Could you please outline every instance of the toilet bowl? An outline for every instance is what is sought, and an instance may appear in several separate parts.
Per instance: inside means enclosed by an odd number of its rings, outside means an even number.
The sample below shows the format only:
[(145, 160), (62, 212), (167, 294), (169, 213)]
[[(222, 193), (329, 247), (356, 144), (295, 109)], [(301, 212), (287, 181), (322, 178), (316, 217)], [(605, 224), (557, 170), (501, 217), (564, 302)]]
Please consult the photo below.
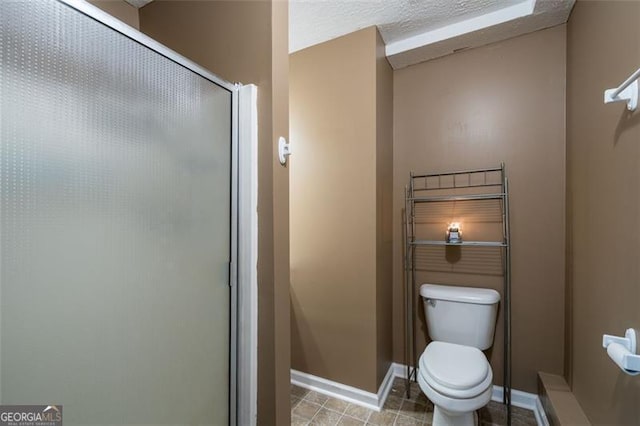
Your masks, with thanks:
[(473, 426), (477, 424), (476, 411), (487, 404), (491, 400), (493, 375), (491, 367), (482, 351), (488, 349), (493, 343), (494, 332), (500, 295), (495, 290), (464, 287), (423, 284), (419, 290), (423, 299), (428, 332), (432, 341), (426, 348), (420, 358), (417, 379), (419, 386), (434, 406), (433, 426), (449, 425), (462, 426)]
[(427, 397), (434, 405), (433, 425), (475, 426), (477, 422), (475, 411), (486, 405), (490, 401), (492, 392), (492, 371), (483, 353), (476, 348), (467, 346), (443, 342), (431, 342), (420, 357), (418, 379), (419, 385)]

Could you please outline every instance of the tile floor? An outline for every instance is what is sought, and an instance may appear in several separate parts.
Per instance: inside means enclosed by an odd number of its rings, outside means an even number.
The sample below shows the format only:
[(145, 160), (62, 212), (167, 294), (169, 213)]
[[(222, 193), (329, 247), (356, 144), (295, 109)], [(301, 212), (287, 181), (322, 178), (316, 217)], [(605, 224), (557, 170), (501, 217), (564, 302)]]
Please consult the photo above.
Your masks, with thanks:
[[(431, 425), (433, 413), (433, 405), (420, 391), (416, 382), (411, 384), (411, 399), (406, 399), (405, 379), (395, 379), (389, 396), (382, 411), (378, 412), (353, 404), (293, 385), (291, 389), (291, 409), (292, 425), (320, 425), (324, 426), (343, 425)], [(489, 405), (480, 410), (480, 418), (481, 426), (497, 425), (501, 426), (506, 424), (506, 413), (503, 405), (491, 401)], [(522, 408), (512, 407), (512, 426), (537, 426), (533, 412)]]

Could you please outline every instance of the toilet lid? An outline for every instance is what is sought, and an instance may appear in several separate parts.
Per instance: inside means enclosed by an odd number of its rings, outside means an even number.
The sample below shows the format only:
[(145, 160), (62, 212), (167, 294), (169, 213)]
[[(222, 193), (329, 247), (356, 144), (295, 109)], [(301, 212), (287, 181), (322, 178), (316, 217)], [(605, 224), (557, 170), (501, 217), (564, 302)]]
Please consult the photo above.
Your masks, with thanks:
[(486, 380), (488, 375), (491, 374), (490, 367), (486, 358), (482, 352), (477, 348), (461, 345), (437, 341), (429, 344), (425, 350), (420, 360), (420, 368), (426, 370), (427, 375), (431, 377), (434, 381), (443, 386), (450, 389), (462, 390), (476, 387)]

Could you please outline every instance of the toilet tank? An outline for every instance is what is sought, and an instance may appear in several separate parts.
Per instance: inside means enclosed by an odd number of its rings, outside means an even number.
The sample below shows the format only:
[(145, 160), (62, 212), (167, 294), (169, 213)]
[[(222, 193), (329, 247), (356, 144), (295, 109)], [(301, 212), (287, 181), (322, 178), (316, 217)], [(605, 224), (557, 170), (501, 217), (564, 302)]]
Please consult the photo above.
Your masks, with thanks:
[(490, 289), (427, 284), (423, 284), (420, 288), (420, 292), (424, 305), (428, 332), (431, 340), (453, 343), (475, 347), (481, 350), (485, 350), (491, 347), (493, 342), (498, 306), (500, 295), (497, 291)]

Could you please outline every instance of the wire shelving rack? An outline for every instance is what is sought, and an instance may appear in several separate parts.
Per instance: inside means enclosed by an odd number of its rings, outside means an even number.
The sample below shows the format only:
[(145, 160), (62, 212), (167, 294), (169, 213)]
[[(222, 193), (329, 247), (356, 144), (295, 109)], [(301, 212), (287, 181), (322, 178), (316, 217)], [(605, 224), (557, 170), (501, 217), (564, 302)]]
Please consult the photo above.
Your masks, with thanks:
[[(503, 280), (502, 299), (504, 341), (503, 394), (503, 401), (507, 411), (507, 424), (511, 426), (511, 257), (509, 211), (509, 191), (504, 162), (496, 168), (465, 170), (441, 173), (419, 174), (411, 173), (409, 183), (405, 190), (405, 309), (405, 359), (407, 383), (406, 390), (410, 392), (410, 381), (417, 381), (417, 369), (418, 361), (416, 343), (416, 320), (420, 298), (417, 292), (416, 265), (416, 253), (420, 247), (433, 247), (444, 246), (446, 250), (452, 247), (467, 247), (471, 250), (482, 247), (498, 249)], [(443, 211), (443, 206), (454, 204), (485, 202), (489, 200), (498, 203), (501, 226), (501, 239), (482, 241), (464, 241), (456, 243), (449, 243), (444, 239), (428, 239), (420, 237), (416, 211), (420, 207), (439, 206), (439, 211)]]

